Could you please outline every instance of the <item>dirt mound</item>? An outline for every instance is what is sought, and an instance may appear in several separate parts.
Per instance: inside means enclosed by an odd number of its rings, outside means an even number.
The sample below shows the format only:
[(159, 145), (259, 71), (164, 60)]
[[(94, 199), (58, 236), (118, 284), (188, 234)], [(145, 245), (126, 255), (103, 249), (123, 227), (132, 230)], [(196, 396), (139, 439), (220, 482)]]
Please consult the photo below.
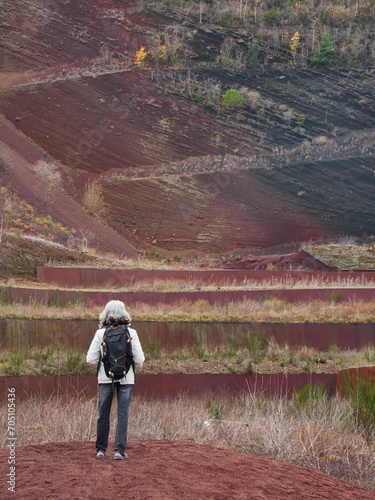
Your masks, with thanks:
[(291, 270), (325, 270), (336, 269), (325, 264), (321, 261), (315, 258), (310, 254), (302, 249), (301, 251), (290, 254), (284, 255), (258, 256), (241, 258), (242, 259), (229, 259), (218, 264), (219, 267), (227, 269), (244, 269), (261, 270), (268, 269)]
[[(373, 492), (332, 477), (304, 468), (253, 455), (190, 443), (163, 441), (130, 441), (128, 448), (129, 460), (116, 462), (112, 460), (112, 451), (109, 460), (95, 460), (94, 443), (54, 443), (16, 448), (16, 495), (18, 499), (40, 498), (63, 499), (93, 499), (116, 498), (120, 492), (126, 492), (126, 498), (143, 499), (226, 499), (230, 498), (245, 499), (308, 499), (373, 500), (375, 496)], [(0, 451), (1, 476), (6, 479), (9, 469), (7, 462), (8, 449)], [(2, 486), (2, 498), (14, 498), (14, 493), (6, 491), (5, 479)]]

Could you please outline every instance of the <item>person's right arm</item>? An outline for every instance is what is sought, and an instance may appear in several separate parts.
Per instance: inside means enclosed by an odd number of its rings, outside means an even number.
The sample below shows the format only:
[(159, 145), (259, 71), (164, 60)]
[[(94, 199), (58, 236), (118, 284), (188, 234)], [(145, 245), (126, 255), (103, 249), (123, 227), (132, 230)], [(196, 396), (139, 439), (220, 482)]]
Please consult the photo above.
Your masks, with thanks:
[(101, 344), (103, 336), (103, 331), (98, 329), (92, 341), (86, 356), (86, 360), (88, 364), (90, 364), (93, 368), (97, 368), (100, 356), (101, 348)]

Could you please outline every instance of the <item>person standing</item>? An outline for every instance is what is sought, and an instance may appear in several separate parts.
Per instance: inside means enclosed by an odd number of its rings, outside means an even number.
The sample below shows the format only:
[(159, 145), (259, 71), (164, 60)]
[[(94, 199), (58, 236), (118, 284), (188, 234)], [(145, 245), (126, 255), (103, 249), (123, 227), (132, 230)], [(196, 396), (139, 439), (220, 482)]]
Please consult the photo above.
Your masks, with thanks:
[[(96, 332), (87, 353), (86, 360), (92, 367), (97, 368), (98, 384), (99, 389), (96, 449), (98, 458), (107, 458), (108, 439), (110, 427), (110, 413), (115, 389), (117, 396), (117, 411), (118, 415), (115, 442), (115, 460), (120, 460), (128, 458), (126, 451), (129, 408), (132, 396), (135, 379), (135, 372), (133, 368), (141, 368), (145, 359), (143, 351), (136, 331), (130, 327), (131, 318), (126, 309), (124, 303), (118, 300), (111, 300), (106, 305), (99, 317), (99, 328)], [(125, 325), (128, 329), (132, 345), (133, 363), (124, 377), (114, 382), (112, 378), (107, 377), (101, 357), (103, 355), (102, 346), (103, 337), (107, 328), (120, 326)]]

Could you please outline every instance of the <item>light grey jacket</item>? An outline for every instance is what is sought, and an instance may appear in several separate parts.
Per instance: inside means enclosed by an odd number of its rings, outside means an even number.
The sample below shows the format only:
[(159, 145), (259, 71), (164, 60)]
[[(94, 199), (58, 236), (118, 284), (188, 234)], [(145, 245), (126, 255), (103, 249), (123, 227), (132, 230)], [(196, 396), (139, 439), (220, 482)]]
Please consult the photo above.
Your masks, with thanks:
[[(105, 328), (97, 330), (87, 353), (86, 360), (92, 366), (96, 368), (98, 364), (99, 358), (102, 351), (101, 343), (102, 343)], [(131, 338), (134, 364), (135, 364), (135, 368), (141, 368), (145, 359), (144, 354), (136, 331), (128, 326), (129, 333)], [(103, 363), (101, 361), (98, 376), (98, 383), (111, 383), (112, 379), (106, 376)], [(126, 376), (119, 380), (120, 384), (134, 384), (135, 378), (133, 369), (131, 366)]]

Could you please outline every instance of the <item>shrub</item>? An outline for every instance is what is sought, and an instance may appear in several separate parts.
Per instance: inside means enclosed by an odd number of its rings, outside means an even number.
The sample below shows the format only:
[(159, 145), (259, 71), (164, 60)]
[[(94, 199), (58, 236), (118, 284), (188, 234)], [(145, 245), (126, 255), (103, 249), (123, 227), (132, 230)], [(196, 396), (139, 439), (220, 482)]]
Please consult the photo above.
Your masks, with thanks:
[(40, 160), (35, 164), (30, 166), (31, 170), (35, 173), (37, 177), (41, 179), (45, 184), (43, 196), (45, 197), (43, 202), (46, 206), (50, 201), (54, 192), (56, 192), (61, 187), (62, 181), (62, 177), (58, 167), (56, 164), (42, 160)]
[(146, 348), (146, 353), (149, 358), (154, 359), (159, 359), (160, 355), (161, 344), (159, 341), (153, 342), (154, 341), (149, 341)]
[(236, 44), (233, 38), (226, 38), (221, 46), (220, 50), (220, 54), (218, 59), (218, 63), (219, 61), (223, 67), (230, 67), (235, 66), (234, 56)]
[(90, 368), (86, 361), (85, 356), (79, 352), (67, 353), (66, 365), (66, 369), (69, 374), (85, 374), (90, 372)]
[(11, 300), (9, 294), (6, 292), (2, 292), (0, 296), (0, 304), (4, 306), (7, 305), (11, 304)]
[(243, 99), (241, 95), (238, 91), (234, 89), (229, 89), (222, 97), (222, 104), (225, 110), (226, 109), (233, 108), (237, 109), (241, 109), (243, 106)]
[(351, 407), (353, 408), (356, 421), (358, 427), (362, 427), (367, 437), (370, 437), (375, 431), (375, 387), (372, 383), (368, 381), (362, 376), (359, 377), (358, 386), (353, 388), (351, 384), (350, 374), (348, 372), (345, 378), (344, 377), (343, 394), (350, 403)]
[(77, 295), (73, 295), (73, 297), (68, 300), (66, 306), (66, 307), (71, 308), (77, 307), (84, 306), (84, 304), (83, 300), (78, 297)]
[(246, 96), (246, 102), (252, 109), (257, 110), (262, 107), (263, 103), (263, 100), (261, 94), (257, 91), (249, 91)]
[(44, 161), (45, 160), (40, 160), (35, 164), (31, 166), (31, 170), (35, 172), (38, 177), (48, 184), (49, 187), (54, 188), (60, 188), (62, 181), (62, 177), (60, 172), (57, 166), (53, 163)]
[(147, 251), (147, 257), (152, 260), (157, 261), (161, 260), (162, 259), (162, 255), (160, 251), (154, 246)]
[(189, 55), (189, 47), (186, 41), (188, 35), (188, 31), (182, 26), (178, 24), (173, 24), (175, 25), (167, 26), (165, 29), (160, 35), (160, 39), (163, 42), (158, 52), (162, 55), (161, 59), (166, 62), (166, 60), (173, 65), (177, 63), (181, 60), (186, 60)]
[(21, 353), (12, 353), (10, 356), (9, 361), (6, 367), (5, 368), (5, 373), (10, 376), (16, 376), (21, 375), (21, 368), (24, 362), (25, 358)]
[(105, 210), (105, 206), (104, 197), (102, 191), (102, 189), (97, 183), (91, 182), (86, 185), (84, 192), (83, 198), (83, 202), (89, 214), (93, 216), (102, 214)]
[(266, 24), (271, 25), (275, 24), (278, 18), (278, 13), (276, 9), (273, 8), (267, 12), (264, 16), (264, 20)]
[(144, 48), (146, 47), (142, 47), (136, 52), (136, 56), (134, 64), (139, 68), (143, 65), (146, 58), (149, 52)]
[(10, 165), (6, 158), (1, 154), (0, 155), (0, 172), (5, 172), (10, 169)]
[(201, 360), (206, 361), (209, 359), (209, 355), (206, 350), (205, 347), (200, 339), (197, 339), (195, 349), (197, 358)]
[(230, 255), (230, 260), (232, 260), (236, 261), (241, 259), (242, 258), (241, 254), (240, 254), (236, 252), (235, 252)]
[(340, 292), (332, 292), (330, 296), (330, 302), (337, 304), (341, 302), (342, 300), (342, 293)]
[(194, 102), (198, 103), (202, 102), (204, 97), (202, 91), (199, 89), (197, 89), (196, 93), (193, 99), (194, 101)]
[(252, 334), (248, 333), (244, 341), (244, 346), (248, 349), (250, 357), (255, 364), (261, 363), (265, 359), (266, 355), (267, 348), (269, 344), (268, 339), (262, 334), (258, 330)]
[(327, 390), (323, 385), (315, 386), (310, 383), (302, 388), (294, 391), (293, 396), (293, 401), (297, 409), (305, 408), (308, 404), (315, 403), (319, 401), (329, 399), (329, 394)]
[(210, 398), (207, 401), (206, 408), (209, 415), (213, 420), (222, 420), (223, 416), (223, 404), (218, 402), (212, 402)]
[(298, 116), (296, 120), (296, 125), (300, 127), (305, 123), (305, 116), (302, 114), (298, 115)]
[(327, 136), (321, 136), (317, 137), (314, 141), (313, 139), (313, 143), (318, 145), (322, 144), (326, 144), (328, 141), (328, 140)]
[(235, 354), (237, 350), (237, 339), (233, 336), (231, 336), (228, 344), (222, 351), (223, 352), (218, 353), (218, 355), (222, 355), (224, 357), (233, 357)]
[(60, 307), (60, 301), (58, 297), (50, 297), (47, 302), (47, 306), (49, 307), (53, 307), (58, 308)]

